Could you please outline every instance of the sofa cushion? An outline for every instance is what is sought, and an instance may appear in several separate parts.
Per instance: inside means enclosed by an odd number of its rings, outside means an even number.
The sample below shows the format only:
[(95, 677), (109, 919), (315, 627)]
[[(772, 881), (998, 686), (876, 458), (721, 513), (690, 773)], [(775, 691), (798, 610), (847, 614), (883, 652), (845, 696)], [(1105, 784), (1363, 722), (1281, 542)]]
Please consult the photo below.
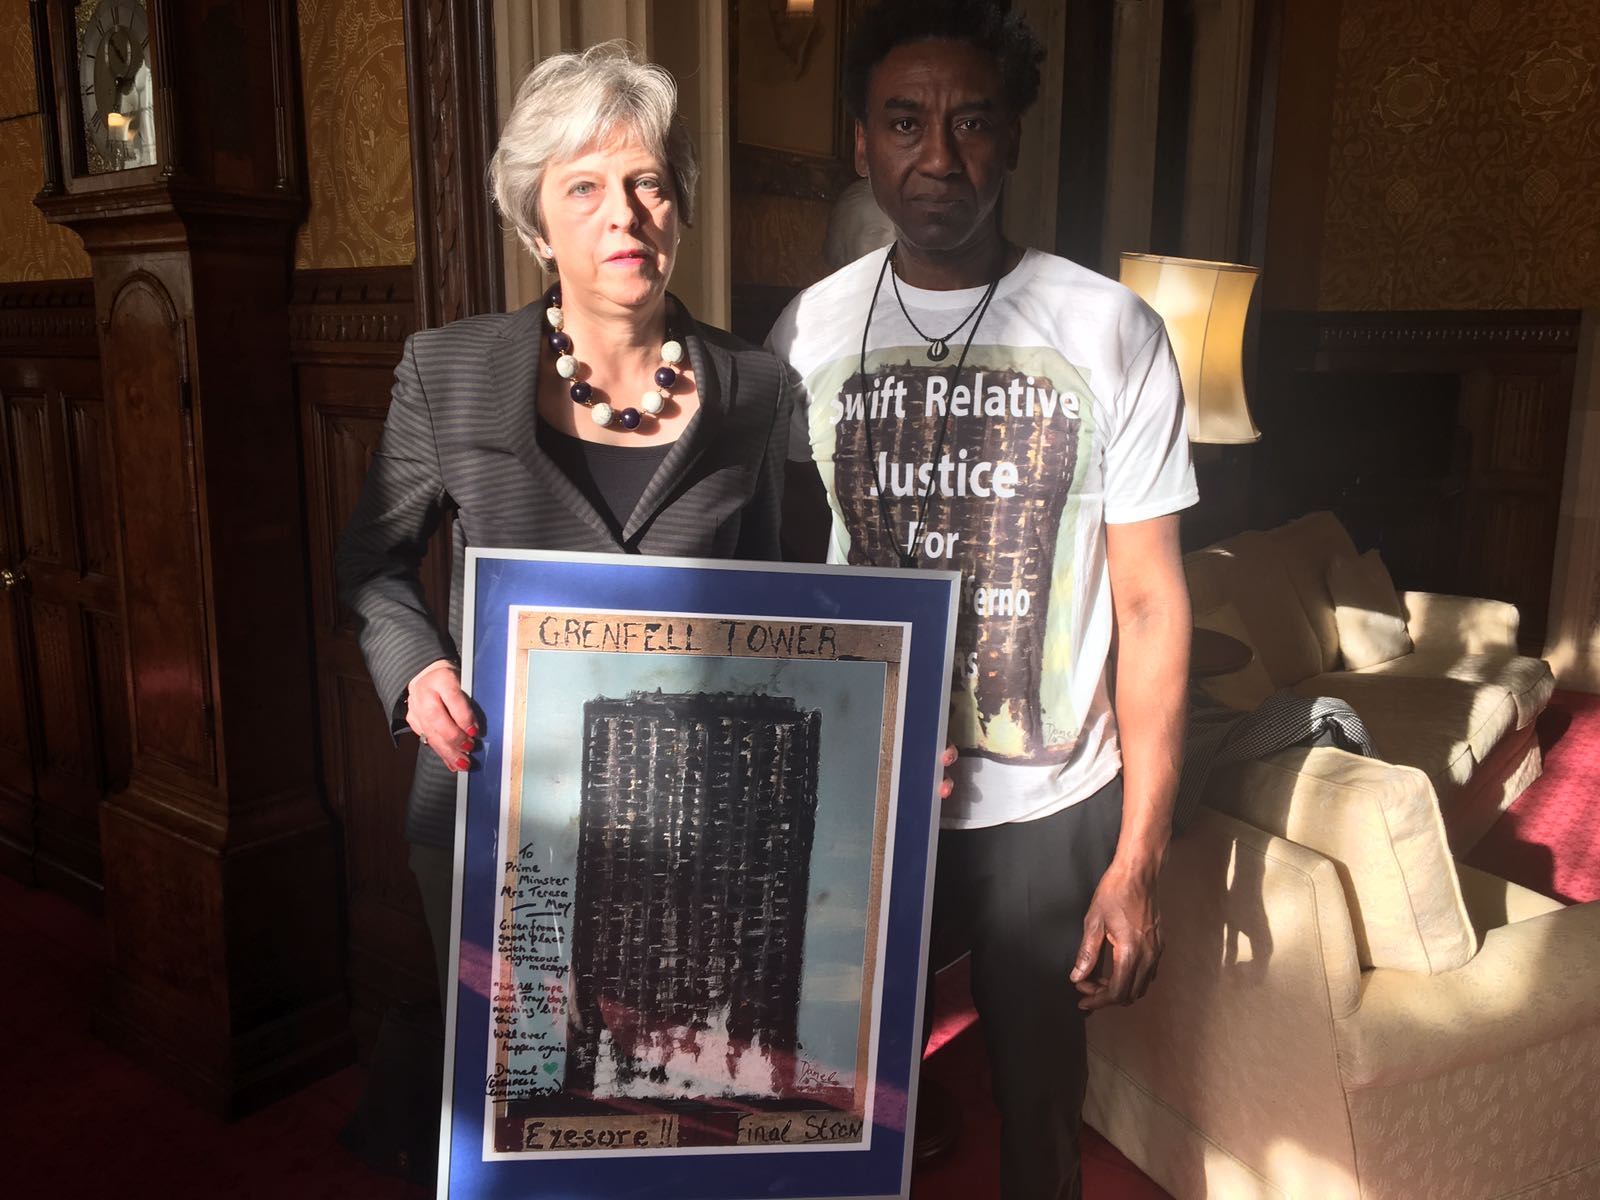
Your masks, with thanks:
[[(1243, 711), (1252, 711), (1277, 690), (1256, 656), (1240, 670), (1199, 680), (1198, 686), (1201, 691), (1226, 707)], [(1196, 613), (1193, 618), (1194, 627), (1221, 633), (1249, 644), (1249, 634), (1233, 604), (1223, 604), (1205, 612)]]
[(1388, 571), (1377, 551), (1371, 550), (1358, 558), (1352, 555), (1338, 555), (1327, 566), (1327, 584), (1332, 600), (1342, 663), (1348, 669), (1357, 670), (1393, 660), (1412, 652), (1413, 647), (1399, 599)]
[(1266, 534), (1247, 532), (1186, 556), (1183, 563), (1195, 612), (1208, 612), (1228, 603), (1234, 607), (1244, 627), (1244, 636), (1275, 689), (1291, 686), (1323, 669), (1320, 646), (1284, 563)]
[(1375, 666), (1360, 673), (1390, 676), (1434, 676), (1501, 688), (1509, 694), (1515, 706), (1517, 729), (1525, 728), (1542, 713), (1553, 693), (1555, 681), (1550, 666), (1541, 659), (1501, 652), (1473, 654), (1419, 652)]
[(1441, 803), (1447, 803), (1456, 790), (1467, 783), (1474, 769), (1516, 725), (1516, 707), (1505, 688), (1446, 677), (1369, 671), (1326, 673), (1295, 687), (1296, 694), (1332, 696), (1344, 700), (1362, 717), (1384, 761), (1416, 767), (1429, 777)]
[(1434, 792), (1421, 772), (1325, 747), (1292, 749), (1220, 773), (1205, 797), (1208, 805), (1264, 830), (1314, 850), (1333, 861), (1344, 883), (1360, 965), (1430, 973), (1454, 970), (1472, 958), (1477, 942), (1463, 900)]
[(1318, 644), (1321, 672), (1339, 668), (1339, 636), (1326, 577), (1329, 563), (1340, 556), (1356, 556), (1355, 546), (1337, 517), (1326, 511), (1315, 511), (1264, 533), (1284, 565)]
[(1492, 929), (1556, 911), (1566, 907), (1563, 903), (1459, 861), (1456, 867), (1459, 884), (1467, 912), (1480, 939)]

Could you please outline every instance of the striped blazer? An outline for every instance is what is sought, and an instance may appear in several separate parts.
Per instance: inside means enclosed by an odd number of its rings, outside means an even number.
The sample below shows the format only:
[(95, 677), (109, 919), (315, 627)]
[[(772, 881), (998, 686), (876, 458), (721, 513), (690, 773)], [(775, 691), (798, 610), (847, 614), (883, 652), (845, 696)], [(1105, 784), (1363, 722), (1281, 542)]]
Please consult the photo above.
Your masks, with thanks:
[[(545, 304), (542, 299), (514, 313), (472, 317), (410, 336), (395, 374), (389, 414), (336, 558), (341, 596), (357, 618), (362, 651), (394, 736), (405, 730), (406, 685), (424, 666), (444, 657), (459, 663), (464, 552), (469, 546), (777, 560), (788, 416), (782, 369), (775, 356), (686, 318), (686, 347), (699, 389), (700, 409), (671, 448), (618, 536), (537, 443), (535, 405)], [(455, 778), (432, 753), (420, 753), (406, 814), (406, 836), (413, 842), (449, 847), (454, 840)], [(448, 636), (440, 632), (425, 603), (419, 575), (420, 558), (445, 511), (455, 509)]]

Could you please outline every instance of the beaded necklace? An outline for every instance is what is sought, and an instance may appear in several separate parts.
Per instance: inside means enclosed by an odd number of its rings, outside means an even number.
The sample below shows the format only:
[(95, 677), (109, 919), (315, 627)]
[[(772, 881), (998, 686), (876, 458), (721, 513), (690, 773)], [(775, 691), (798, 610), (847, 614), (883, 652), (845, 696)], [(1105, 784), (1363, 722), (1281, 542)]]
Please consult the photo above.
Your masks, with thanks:
[(654, 387), (642, 394), (638, 407), (625, 407), (618, 411), (608, 402), (594, 399), (592, 384), (577, 377), (584, 365), (576, 356), (576, 350), (570, 333), (566, 332), (559, 288), (553, 288), (549, 294), (545, 317), (551, 329), (547, 342), (558, 356), (554, 365), (558, 375), (568, 382), (568, 395), (573, 402), (587, 408), (591, 418), (598, 426), (609, 427), (614, 421), (629, 430), (639, 429), (647, 415), (653, 419), (662, 412), (678, 380), (684, 352), (683, 343), (672, 336), (670, 325), (660, 351), (661, 364), (653, 374)]

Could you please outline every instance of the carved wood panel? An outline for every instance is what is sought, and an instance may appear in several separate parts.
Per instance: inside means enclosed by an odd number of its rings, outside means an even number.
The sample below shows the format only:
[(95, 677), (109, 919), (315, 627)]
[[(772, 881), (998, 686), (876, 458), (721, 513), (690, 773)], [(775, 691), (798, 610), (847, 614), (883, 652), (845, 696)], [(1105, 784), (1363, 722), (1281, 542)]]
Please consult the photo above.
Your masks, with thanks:
[(105, 405), (99, 398), (67, 397), (66, 404), (70, 472), (82, 570), (88, 574), (113, 577), (117, 574), (113, 497), (115, 479), (110, 433)]
[(215, 774), (208, 725), (212, 709), (197, 512), (191, 416), (187, 403), (186, 344), (172, 299), (156, 279), (139, 273), (113, 299), (105, 337), (107, 359), (132, 365), (110, 381), (112, 410), (117, 427), (119, 487), (123, 510), (126, 617), (130, 651), (136, 660), (162, 664), (163, 669), (134, 673), (132, 714), (135, 752), (197, 774)]
[(90, 739), (85, 728), (84, 713), (78, 699), (80, 691), (78, 673), (81, 656), (74, 642), (73, 613), (64, 605), (35, 597), (32, 607), (35, 661), (34, 678), (39, 681), (42, 724), (42, 765), (55, 776), (70, 776), (75, 781), (85, 780), (93, 775), (89, 762)]
[[(20, 603), (10, 597), (0, 598), (0, 762), (6, 756), (15, 755), (26, 758), (29, 750), (28, 739), (29, 722), (24, 708), (23, 695), (27, 673), (18, 649), (21, 631), (15, 616)], [(0, 770), (0, 791), (7, 783), (21, 791), (32, 791), (32, 778), (25, 773), (14, 779), (9, 771)], [(0, 835), (4, 835), (4, 819), (0, 816)]]
[[(23, 649), (26, 635), (21, 594), (0, 594), (0, 870), (31, 882), (36, 844), (35, 814), (37, 805), (31, 738), (33, 723), (27, 705), (28, 674)], [(0, 547), (0, 563), (10, 569), (16, 561), (9, 540)], [(0, 509), (9, 510), (14, 506), (10, 494), (0, 494)], [(9, 511), (0, 511), (0, 527), (8, 523)]]
[[(308, 411), (310, 462), (318, 467), (315, 552), (326, 568), (315, 577), (314, 613), (319, 629), (355, 635), (349, 612), (339, 603), (332, 563), (338, 538), (354, 509), (370, 459), (378, 443), (383, 425), (384, 411), (351, 405), (349, 398), (344, 403), (319, 401)], [(329, 378), (329, 369), (305, 368), (301, 375), (303, 389), (329, 397), (361, 380), (338, 378), (357, 374), (346, 369)], [(368, 395), (377, 391), (375, 380)]]
[(59, 463), (51, 433), (47, 402), (41, 393), (8, 396), (5, 415), (10, 427), (11, 469), (14, 473), (19, 543), (22, 557), (41, 563), (60, 564), (63, 560), (63, 539), (60, 521), (60, 481)]
[(363, 665), (357, 662), (354, 671), (330, 671), (326, 683), (328, 696), (340, 718), (339, 756), (328, 767), (339, 774), (340, 817), (346, 837), (346, 868), (352, 930), (351, 990), (357, 1006), (376, 1014), (391, 1002), (427, 1000), (436, 994), (430, 942), (403, 835), (402, 816), (418, 751), (414, 739), (407, 738), (399, 749), (392, 744)]

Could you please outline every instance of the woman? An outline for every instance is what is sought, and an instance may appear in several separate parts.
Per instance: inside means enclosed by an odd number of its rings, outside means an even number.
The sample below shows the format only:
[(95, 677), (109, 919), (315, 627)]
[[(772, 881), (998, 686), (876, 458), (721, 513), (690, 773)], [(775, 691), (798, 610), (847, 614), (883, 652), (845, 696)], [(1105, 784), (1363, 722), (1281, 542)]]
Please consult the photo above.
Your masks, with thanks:
[[(523, 242), (559, 279), (551, 294), (517, 312), (475, 317), (408, 338), (382, 436), (338, 554), (342, 595), (359, 619), (362, 650), (395, 735), (408, 727), (424, 741), (407, 808), (406, 831), (444, 984), (457, 772), (467, 770), (479, 729), (458, 675), (463, 561), (466, 545), (750, 559), (779, 558), (778, 532), (787, 414), (780, 364), (771, 354), (697, 323), (667, 291), (683, 225), (690, 222), (698, 166), (678, 116), (672, 77), (615, 42), (544, 60), (521, 85), (489, 170), (497, 206)], [(429, 537), (448, 507), (455, 509), (449, 636), (441, 632), (424, 599), (417, 568)]]

